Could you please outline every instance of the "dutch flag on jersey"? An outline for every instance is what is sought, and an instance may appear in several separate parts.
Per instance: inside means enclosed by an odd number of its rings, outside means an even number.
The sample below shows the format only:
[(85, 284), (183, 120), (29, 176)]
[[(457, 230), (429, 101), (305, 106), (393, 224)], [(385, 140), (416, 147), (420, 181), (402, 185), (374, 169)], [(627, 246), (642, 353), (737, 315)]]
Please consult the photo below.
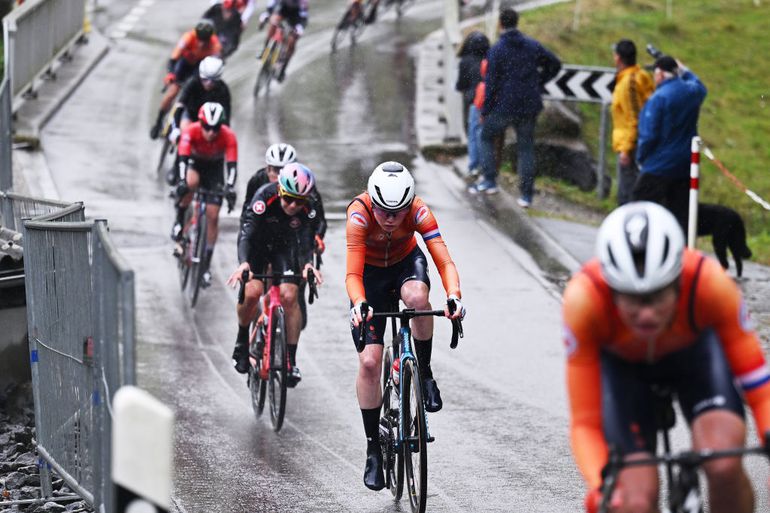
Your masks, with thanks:
[(749, 391), (759, 387), (770, 381), (770, 370), (766, 364), (763, 365), (756, 369), (738, 376), (738, 380), (745, 391)]
[(426, 242), (434, 238), (442, 236), (441, 235), (437, 227), (434, 229), (429, 231), (423, 234), (422, 235), (423, 240)]

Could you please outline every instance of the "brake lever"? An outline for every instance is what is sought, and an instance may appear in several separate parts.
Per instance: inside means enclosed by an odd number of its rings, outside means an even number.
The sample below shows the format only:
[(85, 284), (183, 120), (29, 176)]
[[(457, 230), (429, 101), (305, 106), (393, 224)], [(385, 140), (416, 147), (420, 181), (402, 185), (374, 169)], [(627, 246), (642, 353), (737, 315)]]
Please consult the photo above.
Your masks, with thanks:
[(238, 299), (238, 304), (243, 304), (245, 299), (245, 292), (246, 284), (250, 277), (250, 270), (243, 270), (241, 276), (241, 285), (239, 290)]
[(307, 273), (308, 293), (309, 291), (308, 298), (308, 303), (312, 305), (314, 301), (318, 296), (316, 285), (315, 276), (313, 269), (308, 269)]
[(365, 347), (365, 340), (366, 334), (367, 320), (369, 309), (369, 305), (366, 303), (361, 303), (361, 311), (362, 321), (359, 327), (359, 337), (356, 346), (357, 351), (361, 353)]
[[(450, 348), (454, 349), (458, 346), (459, 338), (464, 338), (464, 334), (462, 326), (462, 323), (460, 319), (452, 319), (452, 335), (450, 344)], [(456, 310), (457, 306), (454, 300), (447, 300), (447, 306), (450, 314), (453, 314)]]

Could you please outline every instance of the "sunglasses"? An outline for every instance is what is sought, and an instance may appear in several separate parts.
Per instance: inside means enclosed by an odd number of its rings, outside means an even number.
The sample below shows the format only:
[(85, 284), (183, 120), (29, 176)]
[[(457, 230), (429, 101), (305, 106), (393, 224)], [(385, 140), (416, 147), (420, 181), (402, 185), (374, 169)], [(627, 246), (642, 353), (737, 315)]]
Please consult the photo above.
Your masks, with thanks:
[(286, 203), (290, 205), (292, 204), (296, 204), (300, 206), (304, 205), (307, 201), (305, 198), (300, 198), (283, 193), (279, 194), (283, 200), (287, 202)]
[(201, 126), (203, 130), (210, 132), (215, 132), (213, 133), (219, 132), (220, 128), (220, 126), (213, 126), (205, 124), (202, 123)]
[(397, 217), (408, 210), (411, 206), (411, 205), (401, 209), (395, 211), (391, 211), (383, 209), (373, 204), (373, 210), (380, 215), (387, 218), (393, 217), (393, 218)]

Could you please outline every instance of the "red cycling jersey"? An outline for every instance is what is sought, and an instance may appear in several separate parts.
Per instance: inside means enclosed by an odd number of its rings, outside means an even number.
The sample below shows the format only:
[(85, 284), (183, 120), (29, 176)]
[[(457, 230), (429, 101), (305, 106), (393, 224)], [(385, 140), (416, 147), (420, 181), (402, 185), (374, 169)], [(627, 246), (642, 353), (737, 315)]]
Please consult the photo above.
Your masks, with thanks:
[(364, 264), (380, 267), (386, 267), (396, 264), (412, 252), (417, 245), (415, 232), (420, 233), (441, 277), (447, 294), (461, 297), (458, 273), (439, 231), (437, 222), (431, 211), (420, 197), (415, 197), (408, 213), (399, 227), (392, 232), (385, 232), (373, 217), (371, 199), (367, 191), (356, 197), (348, 206), (346, 231), (347, 235), (347, 264), (346, 287), (351, 301), (355, 304), (366, 299), (363, 281)]
[(216, 137), (210, 142), (204, 138), (200, 121), (189, 125), (183, 131), (180, 139), (178, 152), (180, 157), (190, 157), (200, 160), (207, 160), (211, 161), (224, 159), (228, 163), (237, 161), (238, 154), (237, 149), (237, 140), (234, 132), (227, 125), (222, 125)]
[(602, 428), (600, 351), (606, 351), (631, 362), (656, 362), (666, 355), (690, 346), (704, 329), (713, 329), (720, 341), (729, 366), (743, 389), (745, 398), (751, 408), (760, 433), (770, 429), (770, 372), (738, 287), (716, 261), (688, 248), (684, 252), (679, 297), (673, 322), (655, 341), (638, 340), (620, 318), (609, 287), (604, 279), (597, 259), (590, 260), (570, 281), (565, 289), (563, 305), (564, 341), (568, 353), (567, 382), (571, 413), (571, 442), (576, 461), (590, 488), (598, 487), (601, 482), (601, 470), (607, 459), (607, 447)]
[(191, 30), (184, 34), (177, 45), (172, 52), (171, 58), (175, 60), (181, 58), (192, 64), (197, 64), (203, 59), (208, 56), (221, 54), (221, 44), (215, 33), (208, 42), (201, 42), (196, 35), (195, 30)]

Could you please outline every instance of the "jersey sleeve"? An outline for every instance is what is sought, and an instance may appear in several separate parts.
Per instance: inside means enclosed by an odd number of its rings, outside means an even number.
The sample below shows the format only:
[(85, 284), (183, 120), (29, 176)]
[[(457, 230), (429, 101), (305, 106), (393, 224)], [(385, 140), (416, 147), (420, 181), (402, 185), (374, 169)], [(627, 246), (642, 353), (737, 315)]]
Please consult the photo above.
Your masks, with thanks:
[(316, 186), (311, 193), (311, 203), (316, 212), (316, 216), (314, 220), (314, 230), (317, 235), (323, 239), (325, 235), (328, 225), (325, 216), (325, 212), (322, 197)]
[(347, 209), (346, 234), (346, 287), (350, 300), (355, 304), (361, 301), (366, 301), (363, 279), (363, 275), (366, 253), (366, 240), (369, 227), (374, 221), (363, 206), (358, 201), (354, 201)]
[(238, 147), (237, 138), (235, 134), (236, 133), (229, 129), (225, 146), (225, 158), (226, 162), (237, 162), (238, 158)]
[(743, 390), (746, 401), (751, 408), (759, 433), (764, 434), (770, 429), (770, 372), (746, 304), (736, 284), (714, 259), (708, 258), (704, 261), (695, 298), (695, 322), (698, 327), (714, 328), (721, 342), (730, 367)]
[(590, 488), (597, 488), (601, 483), (601, 471), (606, 462), (608, 451), (602, 428), (600, 345), (595, 329), (601, 322), (595, 312), (597, 302), (589, 278), (581, 272), (571, 280), (565, 290), (563, 300), (563, 340), (567, 357), (567, 388), (570, 407), (570, 434), (572, 450), (577, 466)]
[(437, 221), (429, 208), (421, 198), (416, 198), (410, 212), (416, 230), (421, 236), (439, 272), (447, 295), (455, 295), (461, 299), (459, 274), (439, 230)]
[[(264, 231), (263, 227), (266, 207), (264, 199), (261, 194), (256, 194), (250, 203), (250, 208), (243, 213), (243, 220), (239, 234), (237, 243), (239, 263), (250, 262), (256, 257), (255, 252), (264, 245), (259, 243), (258, 239)], [(258, 202), (261, 205), (257, 206)]]
[(178, 153), (180, 157), (188, 157), (191, 155), (192, 143), (192, 139), (191, 130), (189, 126), (183, 130), (181, 134), (178, 146)]

